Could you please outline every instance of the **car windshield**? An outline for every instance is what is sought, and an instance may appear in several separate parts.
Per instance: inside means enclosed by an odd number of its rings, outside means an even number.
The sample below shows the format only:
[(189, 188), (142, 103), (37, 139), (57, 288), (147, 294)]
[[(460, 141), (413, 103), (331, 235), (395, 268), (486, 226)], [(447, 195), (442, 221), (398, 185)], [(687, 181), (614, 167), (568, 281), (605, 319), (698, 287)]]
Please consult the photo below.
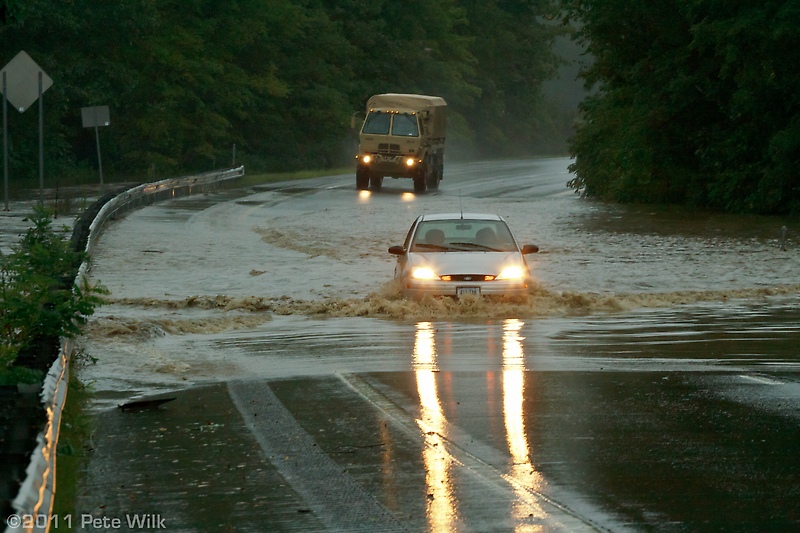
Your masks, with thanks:
[(503, 221), (453, 219), (455, 220), (433, 220), (420, 222), (415, 232), (410, 251), (415, 252), (432, 252), (475, 251), (480, 252), (493, 251), (510, 252), (518, 249), (509, 229)]

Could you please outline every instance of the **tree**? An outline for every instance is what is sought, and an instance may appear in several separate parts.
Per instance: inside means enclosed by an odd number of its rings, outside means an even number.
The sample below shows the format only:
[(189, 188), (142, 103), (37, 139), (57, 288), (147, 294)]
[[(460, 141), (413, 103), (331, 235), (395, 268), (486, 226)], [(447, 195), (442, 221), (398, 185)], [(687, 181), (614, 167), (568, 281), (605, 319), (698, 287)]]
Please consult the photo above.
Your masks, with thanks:
[(477, 61), (471, 50), (473, 40), (465, 11), (460, 2), (449, 0), (418, 0), (400, 3), (387, 0), (322, 0), (326, 13), (350, 45), (346, 59), (353, 74), (352, 83), (346, 88), (350, 109), (347, 119), (354, 112), (363, 110), (369, 96), (381, 93), (410, 93), (442, 96), (448, 103), (448, 143), (471, 144), (473, 138), (467, 118), (480, 92), (479, 87), (474, 83)]
[[(9, 61), (19, 50), (26, 50), (55, 81), (45, 96), (45, 178), (51, 182), (96, 165), (94, 133), (81, 127), (80, 107), (109, 105), (112, 125), (103, 131), (103, 163), (109, 177), (147, 175), (160, 177), (227, 166), (233, 144), (249, 170), (288, 170), (337, 166), (352, 162), (355, 148), (349, 121), (371, 95), (383, 92), (407, 92), (443, 96), (448, 102), (448, 143), (465, 145), (464, 153), (474, 153), (474, 146), (485, 146), (493, 154), (529, 154), (549, 129), (540, 93), (542, 82), (555, 70), (550, 45), (557, 28), (548, 22), (551, 0), (526, 0), (479, 2), (468, 0), (411, 0), (400, 3), (387, 0), (234, 0), (224, 3), (207, 0), (120, 0), (112, 3), (83, 0), (51, 3), (45, 0), (7, 1), (0, 28), (0, 61)], [(38, 154), (38, 113), (32, 112), (10, 119), (10, 174), (35, 180)]]
[(643, 3), (630, 0), (577, 0), (565, 2), (566, 13), (581, 24), (577, 37), (583, 39), (595, 61), (584, 73), (587, 84), (598, 91), (581, 106), (583, 119), (571, 143), (576, 177), (570, 185), (586, 194), (617, 201), (681, 203), (730, 211), (772, 213), (800, 211), (800, 178), (793, 172), (800, 160), (799, 74), (784, 66), (796, 63), (799, 52), (793, 45), (800, 33), (800, 8), (792, 3), (773, 1), (756, 4), (726, 4), (713, 0), (675, 0), (657, 3)]
[(469, 79), (479, 90), (467, 116), (469, 125), (474, 134), (480, 155), (489, 157), (530, 155), (535, 147), (548, 144), (542, 138), (554, 132), (547, 123), (548, 115), (543, 106), (542, 83), (555, 75), (559, 62), (552, 50), (554, 39), (565, 30), (556, 23), (557, 5), (547, 0), (482, 1), (482, 0), (461, 1), (469, 21), (470, 51), (476, 59), (475, 73)]

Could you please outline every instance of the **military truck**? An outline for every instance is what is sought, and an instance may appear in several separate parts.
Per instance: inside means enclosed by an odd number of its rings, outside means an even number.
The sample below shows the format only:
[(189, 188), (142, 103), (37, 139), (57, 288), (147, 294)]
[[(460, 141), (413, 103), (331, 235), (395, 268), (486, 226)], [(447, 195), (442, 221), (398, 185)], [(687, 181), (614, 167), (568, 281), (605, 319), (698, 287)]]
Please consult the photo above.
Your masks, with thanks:
[(413, 179), (415, 193), (423, 193), (427, 190), (437, 190), (443, 177), (446, 118), (446, 101), (440, 97), (410, 94), (379, 94), (371, 97), (367, 102), (365, 118), (360, 130), (356, 174), (356, 187), (360, 190), (372, 189), (376, 191), (381, 189), (384, 177)]

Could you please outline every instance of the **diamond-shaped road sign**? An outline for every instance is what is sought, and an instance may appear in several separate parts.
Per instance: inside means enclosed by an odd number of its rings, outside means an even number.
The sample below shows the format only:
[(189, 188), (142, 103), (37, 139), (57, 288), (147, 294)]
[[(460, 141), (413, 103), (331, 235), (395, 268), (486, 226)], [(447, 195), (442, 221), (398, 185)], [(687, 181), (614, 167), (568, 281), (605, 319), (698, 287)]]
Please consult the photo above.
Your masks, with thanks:
[(25, 51), (20, 51), (0, 72), (0, 90), (2, 90), (2, 81), (3, 73), (6, 74), (7, 99), (21, 114), (39, 98), (39, 73), (42, 73), (42, 81), (41, 92), (43, 93), (52, 86), (53, 81)]

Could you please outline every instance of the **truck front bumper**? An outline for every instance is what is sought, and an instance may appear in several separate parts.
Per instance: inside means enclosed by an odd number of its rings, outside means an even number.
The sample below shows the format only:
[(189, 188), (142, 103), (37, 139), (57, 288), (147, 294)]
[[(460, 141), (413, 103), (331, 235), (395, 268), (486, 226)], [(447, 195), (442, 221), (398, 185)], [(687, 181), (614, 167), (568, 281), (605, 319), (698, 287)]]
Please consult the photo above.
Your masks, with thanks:
[(385, 176), (398, 178), (402, 177), (409, 178), (413, 178), (419, 175), (422, 164), (419, 160), (407, 155), (396, 155), (368, 154), (359, 156), (358, 166), (375, 174)]

